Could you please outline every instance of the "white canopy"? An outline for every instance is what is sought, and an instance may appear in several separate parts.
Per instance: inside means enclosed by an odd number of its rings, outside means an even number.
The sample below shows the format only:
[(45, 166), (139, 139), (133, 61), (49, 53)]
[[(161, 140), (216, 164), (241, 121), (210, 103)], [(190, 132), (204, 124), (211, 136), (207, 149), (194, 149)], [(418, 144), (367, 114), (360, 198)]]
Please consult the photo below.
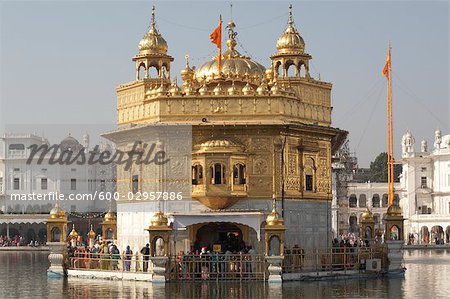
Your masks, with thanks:
[(245, 225), (252, 228), (256, 231), (258, 242), (260, 239), (260, 230), (262, 222), (265, 220), (263, 212), (258, 211), (204, 211), (206, 212), (177, 213), (169, 214), (169, 218), (173, 225), (174, 229), (186, 228), (191, 225), (200, 223), (223, 222), (236, 223), (240, 224)]

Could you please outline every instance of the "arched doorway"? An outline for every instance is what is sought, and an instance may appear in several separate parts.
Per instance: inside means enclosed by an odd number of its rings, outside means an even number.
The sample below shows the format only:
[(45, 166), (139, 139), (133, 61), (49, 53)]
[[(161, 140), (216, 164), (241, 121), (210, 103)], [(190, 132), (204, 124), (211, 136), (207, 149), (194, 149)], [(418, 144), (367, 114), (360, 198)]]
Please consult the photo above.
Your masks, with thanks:
[(219, 223), (209, 223), (202, 226), (197, 230), (196, 237), (193, 248), (194, 252), (196, 251), (200, 252), (202, 247), (206, 247), (207, 251), (213, 251), (213, 245), (220, 245), (221, 252), (225, 252), (228, 251), (237, 253), (245, 248), (247, 246), (243, 240), (243, 235), (241, 230), (236, 224), (230, 223)]
[(352, 233), (356, 233), (357, 231), (357, 219), (356, 215), (351, 215), (349, 218), (349, 232)]
[(429, 231), (427, 226), (423, 226), (420, 231), (420, 239), (422, 244), (428, 244), (429, 242)]
[(450, 226), (447, 226), (446, 229), (446, 243), (450, 243)]
[(443, 244), (444, 238), (444, 232), (442, 227), (440, 226), (433, 226), (431, 230), (431, 241), (436, 244)]

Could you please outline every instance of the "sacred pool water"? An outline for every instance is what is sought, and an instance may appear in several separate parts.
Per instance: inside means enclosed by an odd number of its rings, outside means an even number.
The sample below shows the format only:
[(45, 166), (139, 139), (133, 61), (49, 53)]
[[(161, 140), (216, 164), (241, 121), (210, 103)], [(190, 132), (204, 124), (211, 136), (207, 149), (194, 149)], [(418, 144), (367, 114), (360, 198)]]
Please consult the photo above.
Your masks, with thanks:
[(404, 252), (405, 264), (407, 270), (404, 278), (399, 277), (383, 278), (364, 280), (349, 280), (310, 282), (290, 282), (274, 287), (264, 283), (249, 282), (239, 283), (232, 282), (180, 283), (169, 283), (164, 286), (155, 286), (150, 283), (119, 281), (109, 281), (78, 279), (48, 279), (46, 271), (48, 267), (47, 253), (31, 252), (0, 252), (0, 298), (153, 298), (261, 298), (359, 298), (437, 298), (450, 297), (450, 290), (448, 282), (450, 275), (450, 248), (440, 250), (412, 250)]

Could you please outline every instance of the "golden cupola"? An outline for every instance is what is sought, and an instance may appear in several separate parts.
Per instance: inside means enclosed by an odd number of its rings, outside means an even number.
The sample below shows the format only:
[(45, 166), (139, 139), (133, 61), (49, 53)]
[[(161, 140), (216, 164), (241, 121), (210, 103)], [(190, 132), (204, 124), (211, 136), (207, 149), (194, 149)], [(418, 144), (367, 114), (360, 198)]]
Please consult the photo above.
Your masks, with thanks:
[(134, 56), (132, 60), (136, 63), (136, 81), (151, 79), (158, 82), (152, 82), (155, 84), (159, 84), (162, 80), (166, 83), (170, 83), (170, 66), (174, 58), (167, 54), (168, 50), (168, 45), (166, 41), (158, 31), (156, 27), (155, 14), (155, 6), (153, 6), (152, 11), (151, 22), (149, 30), (144, 36), (139, 43), (139, 53)]
[(361, 215), (360, 219), (362, 220), (360, 221), (374, 221), (373, 213), (368, 209), (370, 208), (367, 208), (366, 211), (364, 211)]
[(166, 54), (168, 50), (168, 46), (166, 41), (157, 30), (155, 22), (155, 8), (153, 5), (152, 12), (152, 19), (150, 28), (148, 32), (144, 36), (139, 43), (139, 48), (140, 54)]
[(166, 215), (160, 210), (159, 210), (152, 216), (151, 221), (151, 227), (167, 227), (168, 225), (168, 219)]
[(266, 217), (266, 226), (284, 226), (284, 221), (280, 214), (277, 212), (276, 207), (276, 202), (274, 199), (272, 205), (272, 210), (270, 214)]
[(281, 36), (277, 42), (277, 49), (278, 53), (284, 54), (299, 53), (304, 53), (305, 47), (305, 43), (303, 39), (298, 32), (294, 26), (293, 22), (292, 11), (292, 5), (290, 5), (289, 10), (289, 17), (288, 26)]
[(228, 37), (227, 44), (228, 50), (222, 54), (222, 61), (221, 72), (219, 72), (219, 65), (217, 57), (199, 67), (195, 72), (195, 81), (208, 83), (218, 79), (223, 79), (232, 81), (236, 81), (258, 83), (264, 78), (265, 72), (265, 67), (250, 58), (239, 53), (235, 48), (237, 44), (235, 38), (237, 34), (235, 31), (236, 24), (232, 21), (230, 21), (227, 26), (228, 30)]
[(53, 219), (60, 219), (65, 218), (65, 211), (56, 203), (55, 205), (50, 212), (50, 218)]

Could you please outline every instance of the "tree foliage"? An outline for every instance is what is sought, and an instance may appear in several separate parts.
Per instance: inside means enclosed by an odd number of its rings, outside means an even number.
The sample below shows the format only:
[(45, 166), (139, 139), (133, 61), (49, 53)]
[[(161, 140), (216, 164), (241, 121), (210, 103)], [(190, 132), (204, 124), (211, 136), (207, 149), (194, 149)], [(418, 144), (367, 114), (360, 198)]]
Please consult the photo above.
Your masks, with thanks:
[[(370, 163), (369, 178), (371, 182), (387, 182), (388, 180), (387, 152), (381, 152), (375, 159), (375, 160)], [(397, 182), (399, 181), (399, 176), (402, 170), (402, 166), (398, 164), (394, 164), (394, 181)]]

